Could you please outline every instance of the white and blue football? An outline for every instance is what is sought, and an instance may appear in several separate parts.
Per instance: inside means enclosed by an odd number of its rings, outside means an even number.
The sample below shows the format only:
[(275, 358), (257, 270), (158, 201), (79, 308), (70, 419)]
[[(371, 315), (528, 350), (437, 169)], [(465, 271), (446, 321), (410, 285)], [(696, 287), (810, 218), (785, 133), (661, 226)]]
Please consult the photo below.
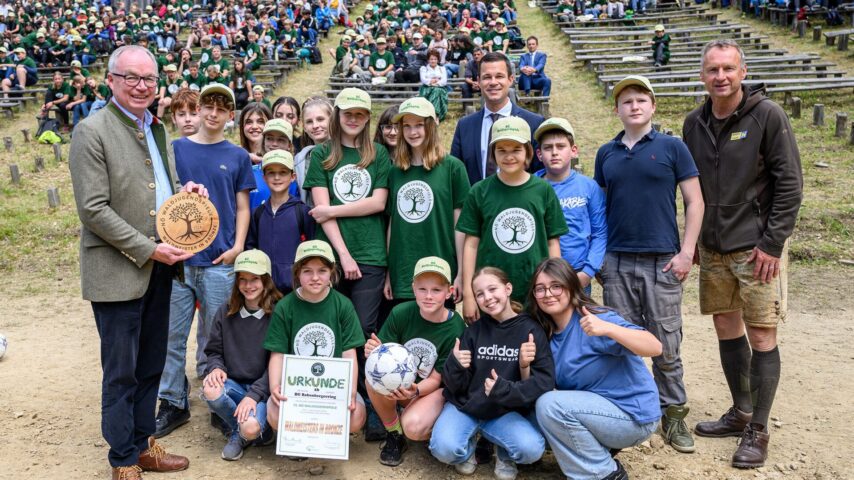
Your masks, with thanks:
[(415, 382), (417, 371), (417, 361), (404, 346), (397, 343), (384, 343), (372, 351), (366, 361), (365, 368), (366, 380), (373, 390), (386, 396), (399, 387), (408, 388)]

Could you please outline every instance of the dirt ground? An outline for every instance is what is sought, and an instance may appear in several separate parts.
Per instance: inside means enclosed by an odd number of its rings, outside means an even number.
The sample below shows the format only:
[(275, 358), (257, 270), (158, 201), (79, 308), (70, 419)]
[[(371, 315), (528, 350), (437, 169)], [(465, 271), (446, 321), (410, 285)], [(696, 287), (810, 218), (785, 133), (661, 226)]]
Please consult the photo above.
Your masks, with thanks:
[[(659, 436), (618, 456), (634, 479), (762, 479), (769, 478), (816, 479), (854, 479), (854, 438), (847, 429), (852, 419), (854, 357), (846, 340), (854, 333), (853, 267), (796, 267), (791, 275), (789, 320), (780, 328), (783, 375), (772, 416), (771, 454), (765, 468), (744, 472), (728, 466), (737, 439), (697, 439), (697, 452), (686, 456), (663, 446)], [(106, 445), (100, 434), (100, 375), (97, 334), (90, 307), (76, 292), (77, 279), (70, 275), (49, 284), (4, 289), (0, 311), (0, 331), (9, 337), (9, 349), (0, 363), (0, 413), (2, 437), (0, 444), (0, 479), (60, 478), (65, 479), (109, 478)], [(238, 478), (248, 479), (311, 478), (324, 479), (375, 479), (386, 478), (441, 479), (457, 477), (453, 469), (433, 460), (424, 444), (412, 444), (403, 464), (394, 469), (378, 464), (378, 444), (366, 444), (360, 435), (352, 438), (351, 459), (346, 462), (311, 460), (297, 463), (276, 456), (272, 447), (248, 449), (242, 461), (226, 462), (219, 457), (224, 440), (208, 423), (207, 408), (192, 394), (192, 421), (161, 441), (170, 451), (189, 456), (191, 465), (188, 471), (174, 474), (149, 474), (145, 478), (193, 479)], [(691, 408), (690, 424), (719, 415), (728, 407), (728, 396), (718, 361), (717, 345), (710, 318), (699, 315), (697, 305), (696, 276), (686, 283), (683, 355)], [(560, 478), (560, 469), (549, 454), (539, 466), (521, 468), (520, 478)], [(481, 466), (473, 478), (492, 478), (492, 466)], [(7, 278), (9, 285), (22, 285), (23, 279)], [(200, 381), (193, 381), (196, 392)]]

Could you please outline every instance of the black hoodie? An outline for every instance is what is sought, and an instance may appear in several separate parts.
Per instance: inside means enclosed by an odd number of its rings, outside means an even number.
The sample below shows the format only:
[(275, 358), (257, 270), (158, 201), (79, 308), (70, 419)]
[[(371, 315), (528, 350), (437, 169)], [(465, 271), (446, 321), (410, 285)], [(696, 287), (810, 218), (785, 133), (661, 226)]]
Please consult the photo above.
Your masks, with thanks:
[(764, 84), (751, 87), (742, 85), (743, 100), (736, 110), (726, 121), (716, 138), (709, 124), (711, 114), (711, 99), (687, 115), (683, 128), (683, 138), (693, 156), (699, 172), (705, 208), (699, 242), (706, 248), (721, 253), (728, 253), (757, 247), (764, 252), (776, 257), (780, 256), (786, 239), (792, 234), (801, 202), (803, 182), (798, 148), (788, 117), (781, 107), (764, 95)]
[[(513, 411), (526, 415), (532, 409), (540, 395), (554, 389), (555, 383), (554, 365), (548, 340), (541, 326), (524, 312), (502, 323), (482, 313), (479, 320), (465, 330), (460, 340), (460, 350), (470, 350), (472, 354), (471, 366), (465, 370), (451, 353), (447, 358), (442, 376), (445, 387), (443, 396), (461, 411), (478, 419), (485, 420), (496, 418)], [(530, 377), (526, 380), (521, 380), (518, 358), (520, 345), (528, 341), (528, 333), (533, 333), (536, 346), (536, 356), (530, 367)], [(499, 376), (488, 398), (485, 393), (484, 383), (493, 368)]]

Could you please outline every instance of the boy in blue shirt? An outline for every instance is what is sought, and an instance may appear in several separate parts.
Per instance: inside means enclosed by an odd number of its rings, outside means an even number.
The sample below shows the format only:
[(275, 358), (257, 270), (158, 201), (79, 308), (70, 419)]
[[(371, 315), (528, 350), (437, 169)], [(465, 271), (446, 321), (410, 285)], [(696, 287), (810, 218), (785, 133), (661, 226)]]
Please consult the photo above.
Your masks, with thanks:
[[(615, 110), (625, 129), (597, 151), (594, 180), (605, 190), (608, 235), (605, 260), (601, 272), (604, 283), (603, 304), (619, 311), (624, 318), (650, 331), (662, 343), (662, 354), (653, 358), (653, 373), (659, 392), (664, 438), (676, 451), (687, 453), (695, 451), (693, 438), (684, 420), (688, 412), (681, 357), (682, 323), (681, 313), (682, 285), (690, 271), (703, 216), (704, 206), (697, 169), (692, 156), (681, 140), (656, 132), (652, 127), (652, 117), (655, 111), (655, 96), (650, 82), (643, 76), (628, 76), (614, 86)], [(685, 231), (681, 247), (676, 216), (676, 187), (681, 191), (685, 207)]]
[(569, 229), (568, 233), (560, 237), (561, 256), (574, 268), (585, 292), (590, 296), (592, 279), (600, 269), (604, 258), (607, 238), (607, 226), (605, 216), (604, 194), (594, 180), (571, 169), (571, 160), (577, 157), (578, 148), (574, 140), (574, 131), (569, 121), (563, 118), (553, 117), (542, 123), (534, 133), (535, 140), (539, 146), (537, 152), (545, 168), (535, 173), (548, 181), (556, 193)]
[(206, 370), (206, 358), (204, 352), (210, 327), (219, 308), (228, 301), (233, 286), (232, 265), (238, 254), (243, 251), (250, 220), (249, 190), (256, 188), (248, 152), (224, 139), (225, 124), (234, 118), (235, 95), (231, 89), (221, 84), (213, 83), (202, 88), (199, 97), (200, 126), (197, 133), (173, 142), (177, 173), (182, 180), (204, 182), (219, 216), (219, 230), (213, 244), (184, 263), (184, 282), (173, 281), (171, 299), (167, 356), (158, 394), (161, 401), (156, 420), (155, 437), (161, 438), (189, 420), (188, 383), (185, 374), (186, 346), (197, 302), (199, 306), (199, 324), (197, 330), (196, 370), (200, 379)]

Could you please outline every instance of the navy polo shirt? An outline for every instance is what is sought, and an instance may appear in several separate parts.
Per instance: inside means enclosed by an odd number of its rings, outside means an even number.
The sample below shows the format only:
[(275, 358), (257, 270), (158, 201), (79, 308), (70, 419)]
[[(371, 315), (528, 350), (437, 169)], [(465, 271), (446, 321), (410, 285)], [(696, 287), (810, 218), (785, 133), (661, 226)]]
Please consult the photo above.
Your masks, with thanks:
[(683, 141), (652, 130), (630, 149), (621, 142), (624, 132), (620, 133), (611, 141), (601, 146), (596, 155), (594, 180), (606, 190), (606, 210), (608, 229), (607, 251), (634, 253), (674, 253), (680, 251), (680, 241), (676, 217), (676, 187), (682, 181), (699, 175), (694, 160)]

